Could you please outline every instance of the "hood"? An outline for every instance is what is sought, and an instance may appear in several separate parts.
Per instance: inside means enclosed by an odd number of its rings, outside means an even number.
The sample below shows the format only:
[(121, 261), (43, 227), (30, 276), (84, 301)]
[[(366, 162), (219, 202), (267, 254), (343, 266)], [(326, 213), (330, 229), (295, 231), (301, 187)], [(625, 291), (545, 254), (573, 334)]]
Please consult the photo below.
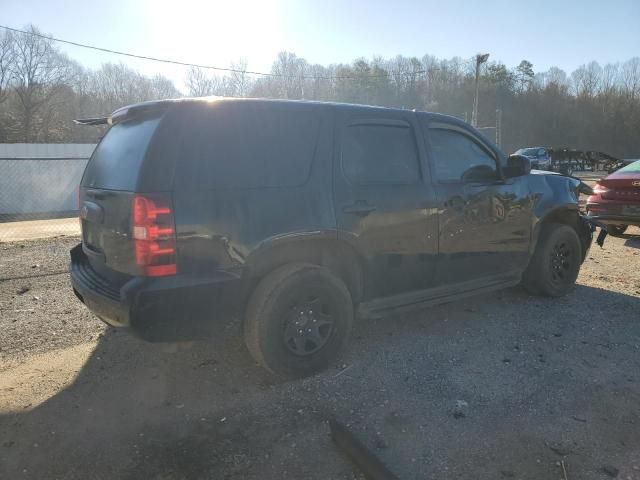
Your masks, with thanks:
[(550, 180), (552, 177), (554, 182), (560, 182), (564, 181), (568, 183), (568, 187), (580, 193), (587, 195), (593, 195), (593, 189), (588, 185), (582, 181), (578, 178), (571, 176), (566, 175), (556, 172), (547, 171), (541, 170), (533, 169), (529, 172), (534, 175), (538, 175), (548, 177)]

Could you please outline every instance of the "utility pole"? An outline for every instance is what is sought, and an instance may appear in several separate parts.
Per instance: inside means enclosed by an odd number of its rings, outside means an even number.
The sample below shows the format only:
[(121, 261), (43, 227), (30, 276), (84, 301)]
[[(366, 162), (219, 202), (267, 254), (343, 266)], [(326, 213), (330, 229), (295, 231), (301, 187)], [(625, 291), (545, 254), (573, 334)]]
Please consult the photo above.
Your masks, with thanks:
[(502, 146), (502, 110), (497, 108), (496, 113), (496, 142), (497, 146), (501, 148)]
[(471, 122), (472, 126), (477, 127), (478, 125), (478, 106), (479, 86), (480, 66), (488, 60), (490, 54), (477, 54), (475, 58), (476, 62), (475, 77), (475, 91)]

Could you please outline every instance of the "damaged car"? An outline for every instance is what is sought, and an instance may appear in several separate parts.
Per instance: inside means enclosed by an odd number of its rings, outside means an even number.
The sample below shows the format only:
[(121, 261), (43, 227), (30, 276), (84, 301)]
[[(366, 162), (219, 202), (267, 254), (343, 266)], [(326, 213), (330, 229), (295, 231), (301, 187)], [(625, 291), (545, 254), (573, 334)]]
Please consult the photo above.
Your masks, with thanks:
[(623, 167), (597, 182), (591, 195), (587, 198), (586, 210), (593, 219), (604, 224), (610, 234), (616, 236), (624, 234), (629, 226), (640, 226), (640, 159)]
[(581, 217), (577, 199), (584, 185), (577, 179), (531, 169), (530, 159), (519, 155), (507, 156), (480, 132), (459, 119), (441, 114), (333, 103), (248, 99), (183, 99), (144, 103), (123, 108), (106, 117), (80, 123), (111, 126), (88, 162), (79, 191), (82, 242), (71, 251), (71, 282), (76, 296), (103, 321), (152, 341), (184, 340), (214, 335), (234, 313), (242, 319), (246, 346), (255, 360), (270, 371), (285, 377), (306, 376), (328, 366), (346, 345), (355, 315), (381, 317), (399, 309), (420, 308), (520, 284), (532, 293), (556, 298), (571, 291), (592, 240), (591, 226)]

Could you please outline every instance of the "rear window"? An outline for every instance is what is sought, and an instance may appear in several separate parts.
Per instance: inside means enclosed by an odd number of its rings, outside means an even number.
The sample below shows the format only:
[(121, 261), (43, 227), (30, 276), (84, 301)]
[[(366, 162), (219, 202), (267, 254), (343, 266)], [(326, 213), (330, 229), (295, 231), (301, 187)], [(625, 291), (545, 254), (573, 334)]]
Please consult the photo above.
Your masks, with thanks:
[(132, 120), (114, 125), (99, 144), (87, 166), (82, 182), (82, 186), (97, 188), (131, 191), (135, 190), (141, 166), (152, 136), (162, 117), (156, 117), (139, 120)]
[(618, 172), (615, 173), (640, 173), (640, 160), (638, 160), (616, 171)]
[(201, 188), (283, 187), (303, 185), (308, 178), (318, 136), (319, 119), (316, 113), (308, 110), (284, 108), (239, 106), (234, 107), (218, 106), (209, 106), (198, 109), (193, 116), (189, 115), (190, 125), (184, 136), (183, 158), (178, 159), (176, 171), (176, 186), (184, 188)]

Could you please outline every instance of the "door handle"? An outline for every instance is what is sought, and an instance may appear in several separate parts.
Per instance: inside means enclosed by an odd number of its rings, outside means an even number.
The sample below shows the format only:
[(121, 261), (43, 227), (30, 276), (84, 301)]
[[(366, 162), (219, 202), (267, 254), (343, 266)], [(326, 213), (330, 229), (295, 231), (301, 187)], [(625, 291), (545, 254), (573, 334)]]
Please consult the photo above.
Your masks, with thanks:
[(365, 216), (377, 209), (377, 207), (373, 206), (361, 201), (358, 201), (353, 204), (344, 206), (342, 210), (345, 213), (350, 214), (354, 214), (360, 216)]

